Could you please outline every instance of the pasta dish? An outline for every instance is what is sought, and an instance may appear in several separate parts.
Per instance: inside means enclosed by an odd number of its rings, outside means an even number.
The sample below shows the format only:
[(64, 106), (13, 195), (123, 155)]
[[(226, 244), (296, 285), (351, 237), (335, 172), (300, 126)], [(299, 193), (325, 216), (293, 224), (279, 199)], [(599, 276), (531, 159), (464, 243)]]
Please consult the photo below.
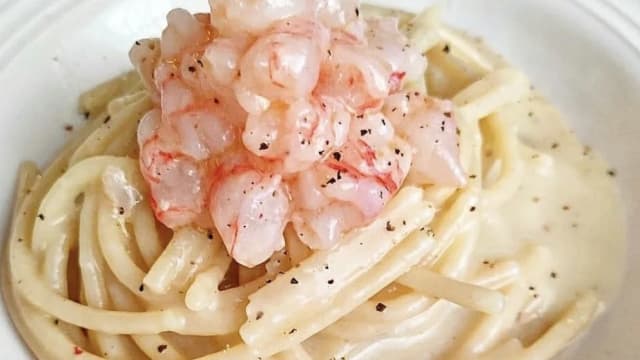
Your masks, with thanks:
[(5, 244), (2, 286), (6, 305), (19, 333), (37, 359), (264, 359), (282, 360), (431, 359), (551, 359), (568, 347), (610, 303), (620, 285), (625, 233), (614, 170), (569, 130), (556, 110), (531, 85), (527, 77), (477, 39), (441, 23), (437, 8), (414, 14), (361, 4), (356, 0), (210, 0), (210, 13), (193, 14), (181, 8), (170, 11), (161, 37), (136, 40), (129, 54), (134, 70), (102, 84), (79, 97), (87, 122), (44, 171), (28, 161), (20, 168), (11, 233)]

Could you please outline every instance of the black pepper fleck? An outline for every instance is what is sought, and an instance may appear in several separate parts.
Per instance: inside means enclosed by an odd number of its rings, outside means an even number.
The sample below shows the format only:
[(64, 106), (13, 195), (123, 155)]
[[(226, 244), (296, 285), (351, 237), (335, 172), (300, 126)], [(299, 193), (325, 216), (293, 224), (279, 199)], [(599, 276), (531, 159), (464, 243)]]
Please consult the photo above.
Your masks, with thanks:
[(166, 344), (162, 344), (157, 347), (157, 349), (158, 353), (162, 353), (167, 349), (167, 345)]
[(144, 285), (145, 284), (142, 284), (140, 285), (138, 290), (141, 292), (143, 292), (145, 288)]
[(378, 303), (376, 306), (376, 311), (381, 312), (385, 311), (386, 307), (387, 307), (386, 305), (382, 303)]
[(387, 221), (386, 226), (386, 230), (392, 232), (390, 231), (395, 231), (395, 226), (392, 225), (390, 221)]
[(298, 282), (296, 278), (291, 278), (290, 283), (293, 284), (298, 284)]

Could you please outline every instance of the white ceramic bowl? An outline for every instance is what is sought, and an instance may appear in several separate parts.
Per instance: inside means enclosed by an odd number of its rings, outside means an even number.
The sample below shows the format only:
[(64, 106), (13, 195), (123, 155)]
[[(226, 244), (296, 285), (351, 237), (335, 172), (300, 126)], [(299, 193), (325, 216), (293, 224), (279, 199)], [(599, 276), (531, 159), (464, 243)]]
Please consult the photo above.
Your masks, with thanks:
[[(628, 269), (625, 286), (619, 299), (606, 316), (600, 319), (588, 337), (568, 358), (589, 360), (602, 359), (636, 359), (640, 357), (640, 266), (640, 247), (636, 242), (640, 220), (640, 143), (640, 0), (451, 0), (444, 5), (446, 21), (482, 37), (516, 66), (524, 70), (543, 93), (564, 112), (582, 140), (602, 152), (618, 171), (628, 216), (629, 234)], [(6, 235), (17, 167), (22, 160), (33, 159), (44, 165), (67, 139), (64, 124), (80, 125), (82, 120), (76, 113), (76, 99), (80, 92), (128, 68), (127, 50), (135, 39), (158, 34), (164, 21), (164, 14), (172, 7), (180, 6), (195, 10), (206, 10), (206, 0), (190, 1), (166, 0), (0, 0), (0, 175), (0, 234)], [(0, 311), (0, 352), (12, 359), (19, 360), (29, 358), (4, 311)], [(400, 0), (393, 4), (415, 11), (433, 1), (428, 0)]]

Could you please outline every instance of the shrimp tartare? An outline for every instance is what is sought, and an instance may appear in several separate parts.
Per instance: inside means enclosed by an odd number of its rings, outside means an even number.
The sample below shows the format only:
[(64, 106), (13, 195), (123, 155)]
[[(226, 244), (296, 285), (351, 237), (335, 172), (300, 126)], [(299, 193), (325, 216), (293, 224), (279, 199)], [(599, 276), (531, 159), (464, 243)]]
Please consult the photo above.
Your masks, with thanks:
[(157, 219), (171, 229), (192, 225), (218, 231), (230, 255), (243, 266), (254, 267), (285, 246), (283, 231), (290, 223), (303, 243), (313, 249), (327, 249), (338, 243), (342, 233), (371, 222), (404, 183), (464, 186), (465, 178), (460, 162), (453, 106), (450, 101), (432, 98), (405, 85), (425, 75), (427, 58), (412, 47), (394, 18), (362, 18), (358, 1), (312, 0), (281, 2), (262, 0), (210, 0), (211, 14), (192, 14), (180, 8), (170, 12), (161, 38), (140, 40), (131, 48), (130, 57), (154, 100), (155, 107), (141, 119), (138, 131), (141, 171), (150, 188), (152, 205)]

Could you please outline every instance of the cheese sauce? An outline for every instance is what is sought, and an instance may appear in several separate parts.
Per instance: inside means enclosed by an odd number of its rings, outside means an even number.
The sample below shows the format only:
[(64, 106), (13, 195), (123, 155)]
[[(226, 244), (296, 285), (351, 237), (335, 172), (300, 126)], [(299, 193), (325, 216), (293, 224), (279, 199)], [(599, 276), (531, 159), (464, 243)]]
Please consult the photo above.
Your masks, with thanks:
[[(518, 336), (525, 345), (545, 331), (580, 294), (588, 290), (595, 290), (602, 301), (602, 310), (613, 300), (620, 287), (624, 266), (625, 237), (622, 204), (615, 182), (616, 171), (610, 168), (597, 153), (582, 144), (568, 128), (561, 115), (542, 98), (532, 98), (506, 107), (497, 114), (515, 124), (520, 142), (519, 156), (524, 166), (522, 182), (515, 194), (505, 203), (495, 208), (479, 208), (481, 215), (480, 235), (475, 245), (470, 267), (471, 273), (485, 266), (490, 267), (498, 261), (516, 258), (531, 245), (542, 245), (549, 250), (550, 260), (528, 284), (531, 310), (521, 312), (511, 335)], [(447, 359), (466, 338), (458, 337), (461, 330), (472, 327), (481, 315), (452, 304), (448, 304), (439, 309), (440, 313), (429, 332), (410, 338), (384, 341), (357, 359), (383, 359), (391, 356), (395, 359)], [(492, 148), (484, 147), (484, 157), (491, 158)]]

